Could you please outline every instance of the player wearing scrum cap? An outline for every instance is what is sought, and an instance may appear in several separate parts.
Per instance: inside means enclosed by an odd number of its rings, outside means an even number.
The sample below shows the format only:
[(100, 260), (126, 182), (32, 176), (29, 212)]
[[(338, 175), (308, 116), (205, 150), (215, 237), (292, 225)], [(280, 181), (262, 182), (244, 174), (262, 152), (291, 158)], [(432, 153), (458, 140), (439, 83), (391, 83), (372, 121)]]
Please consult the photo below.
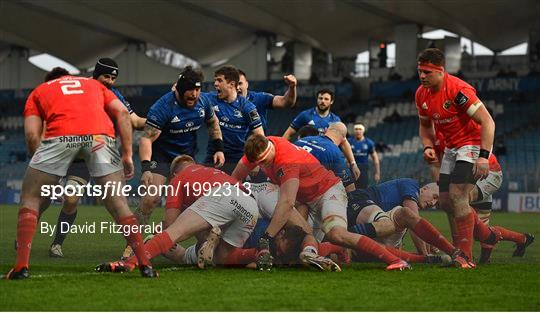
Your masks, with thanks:
[[(196, 132), (205, 123), (209, 133), (209, 143), (214, 149), (212, 159), (214, 166), (220, 167), (225, 163), (222, 135), (217, 119), (209, 102), (200, 97), (203, 74), (188, 65), (180, 74), (174, 89), (163, 96), (152, 105), (147, 115), (147, 119), (143, 134), (140, 140), (139, 148), (142, 170), (141, 183), (147, 186), (153, 185), (158, 186), (165, 184), (171, 162), (176, 156), (184, 154), (194, 157), (196, 148)], [(136, 213), (140, 224), (147, 224), (154, 207), (160, 202), (160, 195), (153, 196), (145, 195), (141, 200)]]
[(373, 178), (376, 184), (379, 183), (381, 174), (380, 169), (380, 161), (376, 151), (374, 142), (368, 137), (364, 136), (365, 130), (365, 126), (360, 123), (354, 124), (354, 137), (349, 137), (348, 140), (351, 146), (355, 160), (360, 170), (360, 176), (356, 183), (356, 187), (363, 189), (367, 188), (369, 184), (369, 168), (368, 157), (371, 157), (373, 162), (375, 171), (374, 170)]
[(387, 270), (401, 270), (409, 267), (408, 263), (402, 260), (368, 237), (352, 233), (347, 231), (347, 195), (344, 187), (340, 180), (330, 171), (324, 168), (314, 156), (280, 137), (256, 135), (251, 135), (246, 142), (245, 153), (235, 169), (232, 176), (240, 180), (244, 179), (254, 167), (259, 166), (272, 183), (279, 185), (279, 197), (271, 221), (263, 238), (272, 243), (273, 239), (278, 232), (287, 222), (296, 202), (306, 203), (309, 207), (309, 214), (313, 216), (314, 228), (320, 228), (328, 240), (334, 244), (347, 247), (376, 257), (388, 264)]

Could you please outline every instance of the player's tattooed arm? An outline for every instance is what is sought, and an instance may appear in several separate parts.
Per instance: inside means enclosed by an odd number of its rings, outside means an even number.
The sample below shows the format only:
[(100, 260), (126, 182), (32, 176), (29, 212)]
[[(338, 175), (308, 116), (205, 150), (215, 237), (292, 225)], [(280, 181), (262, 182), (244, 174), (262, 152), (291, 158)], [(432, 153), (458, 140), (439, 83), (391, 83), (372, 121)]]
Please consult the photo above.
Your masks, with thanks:
[(160, 136), (161, 131), (156, 128), (146, 124), (144, 128), (142, 137), (140, 138), (139, 145), (139, 155), (141, 160), (150, 160), (152, 155), (152, 142), (156, 140)]
[(160, 130), (154, 127), (147, 124), (144, 126), (142, 138), (145, 138), (151, 140), (151, 142), (155, 141), (159, 136), (161, 132)]
[(207, 121), (207, 126), (209, 134), (210, 139), (223, 139), (218, 119), (216, 115), (215, 115)]

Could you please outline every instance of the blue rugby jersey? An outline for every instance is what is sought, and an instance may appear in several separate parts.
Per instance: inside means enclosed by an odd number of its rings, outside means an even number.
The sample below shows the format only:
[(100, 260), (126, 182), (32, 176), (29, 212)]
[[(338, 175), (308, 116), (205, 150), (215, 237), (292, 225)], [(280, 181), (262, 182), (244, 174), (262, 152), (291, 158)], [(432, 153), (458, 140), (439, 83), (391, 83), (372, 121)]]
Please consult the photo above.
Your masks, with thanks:
[(334, 143), (331, 139), (325, 136), (309, 136), (298, 140), (294, 144), (306, 150), (318, 159), (321, 164), (329, 170), (333, 171), (336, 176), (340, 177), (345, 186), (355, 182), (342, 152)]
[(208, 102), (200, 98), (193, 108), (187, 108), (181, 105), (177, 100), (173, 91), (164, 95), (152, 105), (147, 115), (147, 124), (160, 130), (162, 134), (152, 143), (152, 154), (162, 156), (168, 159), (169, 163), (175, 157), (181, 154), (187, 154), (194, 157), (197, 144), (196, 135), (196, 131), (206, 122), (213, 117), (214, 113), (212, 108)]
[[(201, 93), (201, 100), (211, 105), (218, 119), (223, 138), (225, 161), (228, 163), (237, 163), (243, 155), (245, 142), (250, 131), (262, 126), (261, 119), (254, 104), (242, 96), (237, 97), (232, 103), (228, 103), (218, 98), (216, 92)], [(214, 152), (213, 146), (210, 141), (207, 148), (206, 163), (213, 163), (212, 159)]]
[(348, 140), (351, 146), (352, 150), (355, 160), (358, 165), (367, 165), (369, 161), (369, 155), (373, 153), (375, 144), (372, 140), (364, 136), (364, 139), (360, 141), (357, 140), (353, 137), (349, 137)]
[(315, 107), (303, 111), (296, 116), (290, 125), (293, 129), (297, 131), (301, 128), (306, 125), (310, 125), (314, 127), (318, 130), (322, 136), (331, 123), (341, 122), (341, 119), (337, 115), (331, 112), (325, 117), (321, 117), (317, 112)]

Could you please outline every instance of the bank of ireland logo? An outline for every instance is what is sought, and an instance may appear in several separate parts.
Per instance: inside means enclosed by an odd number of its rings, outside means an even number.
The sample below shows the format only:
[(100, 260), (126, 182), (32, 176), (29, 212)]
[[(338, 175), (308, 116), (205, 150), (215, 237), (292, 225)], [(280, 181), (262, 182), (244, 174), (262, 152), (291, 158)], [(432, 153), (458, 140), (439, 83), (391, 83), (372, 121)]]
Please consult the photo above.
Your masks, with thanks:
[(194, 122), (192, 121), (190, 121), (186, 123), (186, 127), (188, 127), (188, 128), (193, 126), (194, 124)]

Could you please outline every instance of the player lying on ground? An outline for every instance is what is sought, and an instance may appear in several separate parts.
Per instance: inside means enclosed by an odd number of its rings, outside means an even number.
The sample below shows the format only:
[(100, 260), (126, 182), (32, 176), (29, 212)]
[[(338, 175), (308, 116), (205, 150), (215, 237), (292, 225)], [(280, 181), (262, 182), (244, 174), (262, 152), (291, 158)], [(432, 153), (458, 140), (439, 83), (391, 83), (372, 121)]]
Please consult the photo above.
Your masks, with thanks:
[[(144, 245), (150, 259), (167, 252), (178, 242), (184, 241), (201, 232), (211, 230), (207, 243), (198, 250), (198, 266), (203, 268), (215, 259), (217, 263), (227, 263), (227, 258), (236, 248), (241, 248), (255, 226), (258, 216), (257, 206), (254, 198), (249, 195), (249, 191), (235, 179), (220, 170), (196, 164), (192, 157), (185, 155), (175, 157), (171, 165), (171, 172), (175, 174), (171, 181), (174, 192), (167, 197), (165, 219), (174, 221), (161, 233), (156, 235)], [(130, 257), (124, 261), (120, 261), (100, 264), (96, 267), (96, 271), (116, 272), (131, 271), (136, 265), (138, 260), (134, 257)], [(217, 244), (220, 236), (222, 243)]]
[(397, 248), (401, 246), (402, 239), (408, 228), (414, 234), (413, 239), (418, 251), (422, 254), (428, 254), (424, 241), (436, 247), (451, 256), (456, 266), (467, 268), (474, 267), (463, 252), (450, 244), (438, 230), (425, 219), (421, 218), (418, 213), (419, 208), (433, 207), (437, 204), (438, 196), (438, 187), (433, 183), (420, 188), (416, 180), (407, 178), (393, 180), (364, 189), (359, 189), (349, 194), (348, 212), (349, 230), (376, 239), (387, 246)]
[[(365, 236), (348, 232), (346, 211), (347, 205), (347, 196), (343, 184), (334, 174), (323, 167), (318, 160), (306, 151), (280, 137), (253, 135), (248, 138), (245, 148), (245, 153), (232, 174), (236, 179), (243, 180), (254, 167), (259, 166), (272, 183), (279, 185), (279, 193), (278, 200), (271, 215), (272, 219), (263, 238), (271, 242), (277, 233), (285, 224), (288, 220), (296, 201), (307, 204), (314, 221), (314, 233), (320, 232), (324, 233), (329, 241), (337, 245), (345, 246), (363, 252), (377, 256), (388, 265), (387, 270), (400, 270), (411, 267), (407, 263), (386, 250), (382, 246)], [(317, 253), (316, 247), (312, 247), (313, 253)]]
[[(29, 96), (25, 106), (25, 134), (29, 151), (33, 155), (23, 180), (21, 196), (21, 206), (19, 212), (17, 226), (17, 257), (15, 267), (6, 275), (6, 279), (23, 279), (29, 277), (29, 261), (32, 240), (36, 230), (38, 218), (38, 210), (42, 205), (45, 198), (41, 193), (43, 185), (56, 185), (60, 177), (64, 176), (75, 157), (83, 157), (92, 176), (98, 185), (113, 184), (120, 186), (133, 176), (132, 147), (132, 132), (128, 111), (110, 90), (94, 79), (71, 76), (65, 69), (55, 68), (48, 76), (45, 83), (38, 86)], [(126, 197), (114, 194), (105, 194), (104, 203), (106, 208), (117, 222), (130, 230), (124, 232), (126, 240), (134, 249), (140, 266), (141, 274), (145, 277), (156, 277), (157, 273), (152, 268), (146, 254), (136, 219), (129, 209)], [(117, 150), (112, 119), (115, 120), (122, 143), (122, 156)], [(41, 140), (44, 120), (47, 125), (44, 139)]]
[[(489, 225), (489, 220), (492, 208), (492, 195), (502, 187), (503, 175), (502, 170), (495, 155), (492, 153), (489, 157), (489, 173), (486, 179), (478, 180), (469, 194), (469, 199), (471, 207), (476, 211), (477, 215), (475, 222), (474, 238), (481, 242), (481, 252), (479, 262), (485, 264), (490, 262), (490, 256), (496, 242), (501, 241), (511, 241), (516, 243), (516, 247), (513, 253), (513, 257), (522, 257), (526, 249), (534, 240), (534, 235), (527, 233), (519, 233), (500, 226), (493, 226), (489, 228), (496, 236), (497, 240), (494, 242), (492, 238), (490, 240), (490, 234), (482, 224)], [(440, 161), (443, 156), (445, 147), (444, 138), (440, 132), (436, 132), (437, 139), (433, 148), (435, 153), (436, 159), (427, 160), (429, 163), (433, 180), (438, 181), (440, 165)]]

